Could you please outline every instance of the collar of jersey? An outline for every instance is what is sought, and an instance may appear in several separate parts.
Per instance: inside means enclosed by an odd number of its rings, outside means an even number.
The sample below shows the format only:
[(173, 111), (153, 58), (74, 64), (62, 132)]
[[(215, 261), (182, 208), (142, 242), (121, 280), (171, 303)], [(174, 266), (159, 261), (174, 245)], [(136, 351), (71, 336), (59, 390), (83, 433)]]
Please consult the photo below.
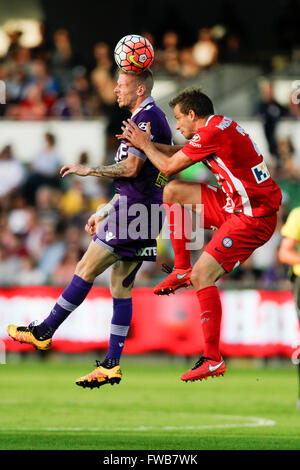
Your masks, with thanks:
[(207, 120), (205, 124), (205, 128), (206, 127), (211, 119), (217, 115), (210, 115)]
[(150, 104), (153, 104), (154, 102), (154, 98), (153, 100), (152, 96), (148, 96), (140, 105), (134, 112), (131, 117), (131, 119), (135, 116), (143, 109)]

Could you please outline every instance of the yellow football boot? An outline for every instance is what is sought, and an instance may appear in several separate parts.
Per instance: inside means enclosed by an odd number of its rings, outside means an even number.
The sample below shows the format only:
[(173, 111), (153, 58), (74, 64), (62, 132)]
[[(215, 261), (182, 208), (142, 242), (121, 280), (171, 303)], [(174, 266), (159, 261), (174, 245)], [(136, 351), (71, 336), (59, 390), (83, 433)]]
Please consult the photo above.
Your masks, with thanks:
[(44, 351), (50, 349), (51, 347), (52, 338), (41, 340), (37, 339), (33, 334), (33, 329), (34, 327), (32, 323), (28, 326), (24, 326), (8, 325), (7, 332), (11, 338), (22, 343), (30, 344), (36, 348), (36, 349)]
[(90, 373), (76, 380), (76, 384), (84, 388), (88, 387), (89, 388), (98, 388), (103, 385), (108, 384), (114, 385), (116, 383), (118, 384), (122, 378), (122, 373), (119, 365), (109, 369), (102, 366), (99, 361), (96, 361), (97, 368)]

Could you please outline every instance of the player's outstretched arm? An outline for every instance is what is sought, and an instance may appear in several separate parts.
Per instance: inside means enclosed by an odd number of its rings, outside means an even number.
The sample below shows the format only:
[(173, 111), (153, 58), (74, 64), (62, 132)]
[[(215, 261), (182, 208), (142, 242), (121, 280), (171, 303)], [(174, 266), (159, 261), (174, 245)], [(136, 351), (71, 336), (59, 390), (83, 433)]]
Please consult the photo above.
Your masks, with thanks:
[(60, 173), (62, 177), (64, 177), (70, 174), (76, 174), (80, 176), (101, 176), (109, 178), (128, 177), (136, 177), (144, 163), (141, 159), (129, 153), (127, 159), (114, 164), (108, 166), (100, 165), (96, 167), (90, 167), (79, 164), (74, 164), (66, 165), (60, 169)]
[(180, 150), (178, 151), (170, 157), (157, 149), (151, 141), (150, 123), (148, 121), (147, 125), (146, 132), (141, 131), (138, 127), (132, 120), (128, 120), (128, 122), (124, 122), (125, 126), (122, 128), (125, 138), (129, 141), (131, 145), (140, 149), (144, 152), (152, 163), (165, 175), (169, 177), (194, 164), (195, 163)]
[(156, 149), (163, 153), (164, 154), (168, 157), (170, 157), (172, 156), (183, 148), (184, 147), (183, 143), (182, 145), (172, 145), (156, 143), (153, 143)]

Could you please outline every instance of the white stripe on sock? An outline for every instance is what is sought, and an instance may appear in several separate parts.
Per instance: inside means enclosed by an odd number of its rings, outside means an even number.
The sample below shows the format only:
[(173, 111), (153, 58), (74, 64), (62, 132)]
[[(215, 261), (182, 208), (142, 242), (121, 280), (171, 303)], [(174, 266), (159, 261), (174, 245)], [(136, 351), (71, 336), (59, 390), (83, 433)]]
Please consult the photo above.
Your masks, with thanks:
[(129, 326), (127, 326), (111, 324), (111, 328), (110, 333), (112, 334), (121, 336), (126, 337), (126, 336), (128, 332)]
[(61, 295), (57, 301), (57, 304), (64, 309), (70, 312), (71, 312), (77, 308), (79, 306), (74, 304), (73, 304), (68, 301)]

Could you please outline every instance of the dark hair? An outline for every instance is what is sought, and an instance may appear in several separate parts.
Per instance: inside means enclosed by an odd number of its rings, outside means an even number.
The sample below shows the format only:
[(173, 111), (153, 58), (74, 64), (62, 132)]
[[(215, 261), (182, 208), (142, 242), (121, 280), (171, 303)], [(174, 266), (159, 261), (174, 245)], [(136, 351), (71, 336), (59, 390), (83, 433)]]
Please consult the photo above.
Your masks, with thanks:
[(186, 115), (188, 114), (190, 110), (194, 111), (197, 117), (205, 117), (214, 114), (214, 109), (213, 104), (211, 100), (208, 96), (201, 92), (201, 88), (188, 88), (190, 89), (185, 89), (169, 101), (170, 107), (174, 108), (178, 104), (182, 113)]
[(44, 134), (46, 140), (49, 145), (54, 146), (56, 141), (55, 137), (52, 133), (48, 132), (46, 132), (45, 135)]

